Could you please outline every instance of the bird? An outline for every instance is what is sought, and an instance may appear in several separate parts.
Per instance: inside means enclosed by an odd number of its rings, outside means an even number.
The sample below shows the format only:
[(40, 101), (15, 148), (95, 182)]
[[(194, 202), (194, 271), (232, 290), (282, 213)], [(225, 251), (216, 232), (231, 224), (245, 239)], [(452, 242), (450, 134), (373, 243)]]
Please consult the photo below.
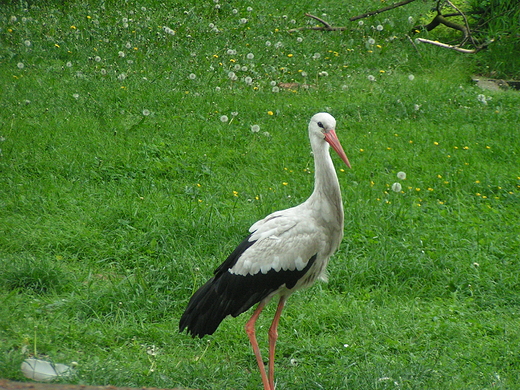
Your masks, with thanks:
[[(278, 334), (277, 330), (282, 311), (289, 296), (297, 290), (311, 285), (318, 279), (327, 280), (326, 267), (330, 258), (339, 246), (343, 237), (344, 215), (341, 193), (338, 179), (329, 150), (331, 146), (347, 166), (351, 165), (336, 134), (336, 119), (331, 115), (321, 111), (310, 118), (308, 130), (311, 147), (314, 156), (315, 174), (314, 190), (306, 201), (296, 206), (272, 213), (252, 225), (247, 236), (215, 271), (212, 277), (192, 295), (179, 323), (180, 332), (186, 330), (193, 338), (213, 334), (221, 322), (229, 315), (236, 317), (258, 303), (252, 315), (244, 326), (255, 356), (260, 372), (264, 390), (275, 390), (274, 373), (275, 351)], [(278, 295), (280, 299), (268, 333), (269, 350), (268, 375), (264, 365), (255, 333), (255, 324), (262, 311), (272, 298)]]

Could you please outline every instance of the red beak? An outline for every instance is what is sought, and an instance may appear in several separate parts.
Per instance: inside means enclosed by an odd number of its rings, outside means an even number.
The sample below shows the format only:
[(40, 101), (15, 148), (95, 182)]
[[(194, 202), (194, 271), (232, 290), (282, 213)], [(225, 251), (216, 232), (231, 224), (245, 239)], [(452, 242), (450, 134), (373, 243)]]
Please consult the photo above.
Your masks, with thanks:
[(337, 153), (349, 168), (351, 168), (351, 165), (338, 139), (334, 129), (331, 129), (331, 130), (325, 133), (325, 139)]

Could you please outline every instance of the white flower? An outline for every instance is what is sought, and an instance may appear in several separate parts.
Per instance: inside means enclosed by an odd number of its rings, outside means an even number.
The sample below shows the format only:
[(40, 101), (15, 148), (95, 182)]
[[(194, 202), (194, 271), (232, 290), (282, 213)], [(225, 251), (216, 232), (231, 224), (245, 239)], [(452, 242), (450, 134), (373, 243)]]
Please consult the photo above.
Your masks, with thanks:
[(328, 72), (324, 71), (322, 71), (317, 75), (325, 77), (329, 75)]
[(247, 77), (246, 76), (244, 80), (245, 82), (245, 83), (249, 85), (252, 84), (252, 78), (248, 76)]
[(271, 87), (272, 86), (276, 86), (277, 82), (273, 80), (270, 82)]
[(411, 81), (412, 81), (416, 78), (415, 77), (413, 74), (409, 74), (411, 75), (408, 75), (408, 79)]
[(144, 116), (148, 116), (150, 115), (150, 111), (147, 109), (143, 109), (142, 113)]
[(384, 28), (382, 25), (378, 25), (376, 28), (378, 31), (382, 31)]
[(226, 115), (222, 115), (220, 118), (221, 122), (226, 123), (224, 122), (228, 122), (228, 118), (229, 119)]
[(244, 18), (242, 18), (238, 21), (242, 24), (246, 24), (248, 21), (248, 19)]
[(299, 37), (295, 40), (299, 43), (301, 43), (303, 40), (303, 38), (301, 37)]
[(401, 180), (405, 180), (406, 178), (406, 173), (402, 171), (401, 171), (397, 173), (397, 178)]
[(118, 54), (119, 57), (124, 58), (125, 57), (125, 53), (123, 51), (119, 51)]
[(401, 184), (397, 182), (396, 182), (392, 184), (391, 189), (395, 192), (401, 192), (402, 188)]
[(29, 40), (25, 40), (24, 42), (25, 46), (30, 47), (31, 45), (31, 41)]
[(315, 59), (319, 59), (321, 56), (321, 54), (319, 53), (314, 53), (313, 57), (311, 58)]
[(272, 92), (277, 93), (279, 92), (279, 87), (275, 86), (272, 88)]
[(373, 38), (369, 38), (367, 42), (369, 45), (373, 45), (375, 44), (375, 40)]
[(252, 125), (251, 128), (251, 132), (256, 133), (260, 131), (260, 126), (255, 124), (256, 125)]
[(236, 74), (232, 71), (228, 72), (228, 77), (233, 81), (237, 80), (237, 78)]
[(361, 19), (358, 23), (359, 26), (363, 26), (364, 24), (364, 23)]
[(254, 54), (252, 53), (248, 53), (246, 56), (246, 58), (251, 60), (254, 59)]
[(193, 73), (192, 73), (189, 75), (189, 79), (193, 80), (196, 79), (197, 76)]
[(20, 61), (17, 65), (17, 66), (19, 69), (23, 69), (24, 68), (24, 64), (21, 62)]
[(125, 73), (121, 73), (117, 78), (121, 81), (125, 80), (126, 79), (126, 75)]
[(79, 94), (75, 93), (71, 96), (73, 96), (73, 98), (78, 99), (79, 98)]
[(271, 46), (271, 42), (270, 41), (266, 41), (265, 45), (266, 43), (266, 46)]
[(132, 47), (131, 43), (129, 42), (128, 41), (125, 45), (126, 48), (129, 49)]
[(411, 16), (408, 17), (408, 21), (411, 25), (414, 21), (414, 18)]
[(369, 81), (375, 81), (376, 80), (374, 76), (372, 75), (368, 75), (367, 77)]
[(94, 59), (96, 62), (100, 62), (101, 61), (101, 57), (97, 56), (95, 56)]
[(72, 68), (72, 64), (69, 60), (66, 64), (66, 66), (70, 68), (71, 66)]

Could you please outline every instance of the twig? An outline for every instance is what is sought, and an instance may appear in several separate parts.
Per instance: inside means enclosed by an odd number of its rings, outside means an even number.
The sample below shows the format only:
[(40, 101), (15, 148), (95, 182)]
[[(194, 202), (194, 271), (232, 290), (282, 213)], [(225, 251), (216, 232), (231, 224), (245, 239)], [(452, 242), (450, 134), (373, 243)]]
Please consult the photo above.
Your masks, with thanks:
[(311, 30), (332, 31), (342, 31), (348, 29), (348, 27), (334, 27), (324, 20), (314, 15), (307, 13), (305, 15), (314, 19), (318, 21), (324, 25), (322, 26), (309, 26), (291, 29), (287, 31), (290, 33), (305, 30)]
[(481, 49), (482, 48), (472, 49), (464, 49), (457, 46), (455, 46), (443, 43), (437, 41), (433, 41), (428, 39), (421, 38), (417, 38), (417, 41), (424, 43), (428, 43), (434, 45), (445, 48), (448, 48), (459, 52), (466, 53), (475, 53)]
[(403, 1), (391, 5), (377, 10), (368, 12), (364, 14), (353, 17), (349, 19), (349, 21), (353, 21), (378, 14), (398, 7), (405, 5), (414, 1), (416, 0), (403, 0)]

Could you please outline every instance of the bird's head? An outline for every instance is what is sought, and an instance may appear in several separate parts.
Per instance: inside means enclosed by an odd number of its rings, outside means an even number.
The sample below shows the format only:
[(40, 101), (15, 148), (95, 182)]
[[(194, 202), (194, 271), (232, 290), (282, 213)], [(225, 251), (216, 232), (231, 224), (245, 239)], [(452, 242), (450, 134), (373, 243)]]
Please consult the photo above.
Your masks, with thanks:
[(331, 115), (327, 113), (318, 113), (313, 116), (310, 121), (309, 126), (309, 133), (311, 137), (316, 137), (320, 139), (325, 140), (336, 152), (349, 168), (351, 168), (350, 163), (337, 137), (335, 130), (336, 126), (336, 122), (335, 118)]

